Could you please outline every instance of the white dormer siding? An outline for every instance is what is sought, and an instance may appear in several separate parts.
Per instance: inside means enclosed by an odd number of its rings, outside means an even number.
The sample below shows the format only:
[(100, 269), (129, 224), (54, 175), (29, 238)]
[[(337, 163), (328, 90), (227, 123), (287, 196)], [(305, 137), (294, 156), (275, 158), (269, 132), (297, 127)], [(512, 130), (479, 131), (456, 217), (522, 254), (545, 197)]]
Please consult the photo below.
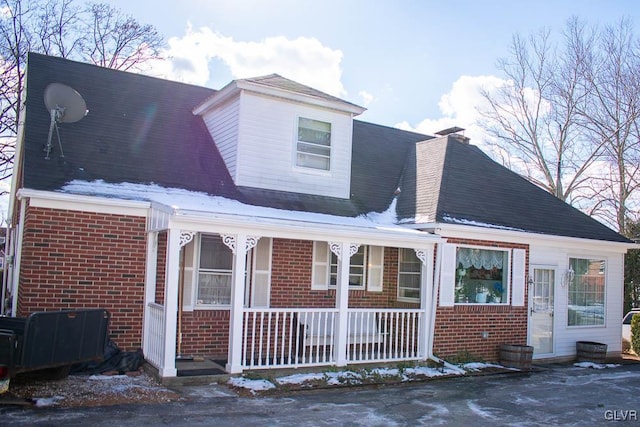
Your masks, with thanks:
[[(241, 80), (223, 89), (195, 110), (195, 114), (201, 114), (215, 142), (236, 185), (275, 190), (343, 198), (350, 198), (352, 123), (353, 116), (362, 112), (361, 108), (342, 101), (321, 99), (296, 92), (269, 88), (265, 92), (257, 85), (242, 86), (248, 83)], [(298, 129), (299, 117), (330, 124), (330, 168), (326, 170), (296, 165), (298, 142)]]

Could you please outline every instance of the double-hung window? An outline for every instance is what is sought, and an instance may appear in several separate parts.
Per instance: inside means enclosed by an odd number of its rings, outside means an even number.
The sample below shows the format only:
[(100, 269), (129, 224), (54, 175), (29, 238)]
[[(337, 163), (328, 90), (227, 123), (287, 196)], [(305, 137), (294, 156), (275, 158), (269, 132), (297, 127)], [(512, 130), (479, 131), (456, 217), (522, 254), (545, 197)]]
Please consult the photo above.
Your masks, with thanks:
[[(365, 289), (371, 292), (382, 292), (383, 283), (384, 248), (381, 246), (373, 246), (361, 245), (355, 253), (348, 259), (349, 265), (349, 276), (348, 280), (350, 289)], [(337, 287), (339, 263), (338, 257), (330, 250), (327, 242), (314, 241), (313, 256), (312, 289), (317, 290), (324, 290)]]
[(604, 306), (605, 302), (606, 270), (606, 262), (602, 259), (592, 259), (570, 258), (569, 263), (570, 267), (568, 277), (569, 282), (568, 287), (568, 326), (582, 326), (605, 325), (605, 315)]
[[(367, 246), (360, 246), (357, 252), (350, 258), (349, 279), (349, 287), (352, 289), (364, 289), (367, 277), (366, 265), (367, 253)], [(337, 282), (338, 261), (337, 256), (333, 253), (331, 253), (330, 274), (330, 286), (335, 287)]]
[(223, 242), (221, 236), (209, 235), (200, 235), (200, 250), (198, 266), (198, 277), (196, 301), (197, 305), (202, 306), (228, 306), (231, 302), (232, 270), (233, 266), (233, 255), (231, 251)]
[(400, 248), (398, 255), (398, 300), (413, 302), (419, 302), (420, 298), (422, 262), (417, 257), (413, 249), (404, 248)]
[(331, 155), (331, 123), (300, 117), (298, 120), (298, 125), (296, 151), (296, 166), (326, 171), (330, 171)]

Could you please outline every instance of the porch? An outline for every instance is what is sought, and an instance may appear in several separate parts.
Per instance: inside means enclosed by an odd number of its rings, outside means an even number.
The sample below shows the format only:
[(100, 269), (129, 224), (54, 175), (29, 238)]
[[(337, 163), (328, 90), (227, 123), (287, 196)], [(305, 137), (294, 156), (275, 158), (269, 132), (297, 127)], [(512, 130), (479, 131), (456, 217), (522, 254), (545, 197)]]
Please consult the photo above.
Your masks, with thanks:
[[(336, 309), (247, 309), (243, 310), (240, 370), (292, 368), (327, 366), (343, 366), (347, 364), (384, 363), (389, 362), (425, 360), (428, 356), (426, 348), (427, 336), (424, 320), (428, 314), (422, 309), (348, 309), (346, 313), (348, 327), (342, 335), (338, 329), (340, 312)], [(145, 354), (147, 361), (160, 370), (164, 355), (163, 315), (164, 307), (152, 302), (148, 307), (151, 321), (149, 327), (148, 345)], [(201, 370), (203, 375), (221, 374), (219, 367), (230, 372), (228, 360), (204, 358), (205, 364), (176, 358), (176, 376), (197, 375), (186, 371)], [(180, 364), (184, 371), (181, 375)]]
[[(179, 375), (176, 366), (183, 330), (180, 325), (185, 289), (195, 295), (199, 280), (211, 272), (198, 272), (197, 250), (187, 253), (186, 259), (194, 264), (183, 265), (186, 246), (200, 241), (197, 236), (218, 236), (217, 252), (222, 244), (230, 250), (228, 271), (215, 270), (218, 283), (228, 279), (227, 306), (190, 307), (189, 316), (203, 318), (208, 313), (224, 313), (224, 324), (220, 323), (223, 316), (216, 316), (216, 330), (225, 332), (226, 373), (239, 373), (245, 370), (332, 366), (344, 366), (348, 364), (427, 360), (429, 354), (433, 306), (433, 267), (435, 244), (442, 240), (437, 236), (393, 226), (387, 228), (342, 226), (333, 224), (304, 224), (304, 228), (284, 222), (264, 223), (249, 222), (236, 229), (218, 223), (219, 218), (198, 218), (195, 224), (184, 224), (185, 217), (158, 212), (149, 222), (143, 339), (143, 349), (147, 361), (157, 369), (161, 378)], [(414, 293), (408, 302), (398, 302), (399, 250), (412, 254), (410, 282)], [(290, 242), (297, 246), (295, 275), (276, 273), (279, 263), (292, 258), (282, 255)], [(353, 277), (363, 280), (354, 288)], [(387, 273), (384, 262), (394, 264)], [(356, 267), (350, 259), (357, 258)]]

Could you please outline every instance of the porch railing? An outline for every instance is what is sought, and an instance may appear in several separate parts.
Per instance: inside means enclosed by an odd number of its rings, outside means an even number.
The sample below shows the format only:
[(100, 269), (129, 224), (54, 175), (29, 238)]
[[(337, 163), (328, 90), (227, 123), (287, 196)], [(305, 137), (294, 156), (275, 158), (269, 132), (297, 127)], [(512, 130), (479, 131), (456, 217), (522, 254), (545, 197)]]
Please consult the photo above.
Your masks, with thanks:
[(161, 368), (161, 364), (164, 356), (164, 306), (153, 302), (147, 304), (148, 314), (148, 323), (146, 347), (144, 350), (146, 360), (157, 368)]
[[(243, 368), (261, 369), (287, 367), (332, 365), (336, 364), (335, 340), (337, 333), (338, 309), (292, 309), (245, 309), (243, 316), (242, 363)], [(417, 360), (424, 356), (420, 353), (421, 332), (420, 321), (423, 312), (418, 309), (370, 309), (348, 309), (346, 360), (352, 363), (363, 363), (383, 361), (394, 361)]]

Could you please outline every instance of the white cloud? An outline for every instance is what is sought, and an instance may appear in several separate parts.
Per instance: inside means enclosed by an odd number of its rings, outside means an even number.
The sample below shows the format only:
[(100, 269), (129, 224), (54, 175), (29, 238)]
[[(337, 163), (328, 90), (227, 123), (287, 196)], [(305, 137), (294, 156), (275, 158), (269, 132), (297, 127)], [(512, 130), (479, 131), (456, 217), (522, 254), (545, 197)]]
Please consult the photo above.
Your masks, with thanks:
[(315, 38), (301, 37), (291, 40), (281, 36), (270, 37), (256, 42), (241, 42), (217, 33), (206, 27), (195, 30), (189, 26), (184, 36), (168, 39), (169, 48), (164, 52), (165, 60), (152, 64), (150, 72), (157, 76), (199, 85), (205, 85), (209, 79), (209, 65), (211, 60), (217, 59), (228, 66), (233, 78), (245, 78), (276, 73), (293, 80), (338, 97), (343, 97), (347, 94), (341, 82), (342, 71), (341, 64), (343, 52), (323, 45)]
[(375, 99), (374, 95), (366, 91), (362, 90), (358, 94), (362, 100), (362, 103), (364, 107), (366, 107), (370, 105), (374, 100)]
[(450, 91), (442, 96), (438, 104), (443, 116), (436, 118), (426, 118), (415, 125), (415, 126), (405, 121), (394, 125), (402, 129), (432, 135), (441, 130), (455, 126), (465, 128), (464, 134), (471, 138), (472, 144), (481, 145), (490, 138), (480, 125), (481, 115), (479, 111), (486, 107), (486, 102), (481, 94), (483, 90), (491, 91), (510, 83), (495, 76), (462, 76), (453, 83)]

